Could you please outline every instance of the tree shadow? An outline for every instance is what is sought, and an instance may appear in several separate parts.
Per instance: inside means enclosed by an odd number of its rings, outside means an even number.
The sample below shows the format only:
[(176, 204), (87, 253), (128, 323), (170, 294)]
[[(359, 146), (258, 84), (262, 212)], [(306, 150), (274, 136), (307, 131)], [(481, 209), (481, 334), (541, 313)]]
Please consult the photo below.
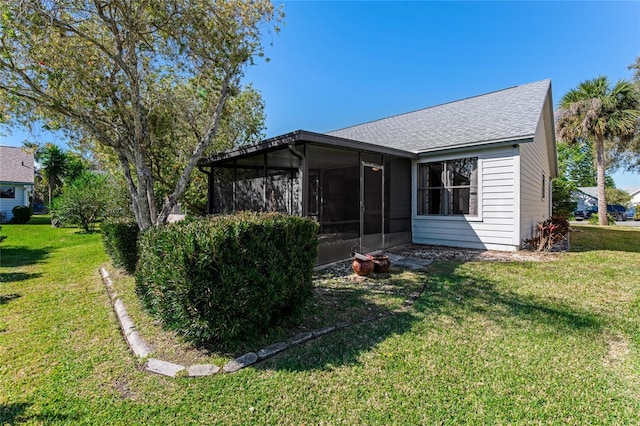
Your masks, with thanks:
[(578, 330), (589, 329), (598, 332), (605, 321), (597, 315), (568, 306), (564, 301), (553, 298), (540, 298), (529, 295), (523, 295), (508, 291), (501, 291), (492, 280), (458, 271), (459, 264), (451, 262), (442, 262), (432, 266), (434, 274), (430, 276), (424, 292), (415, 305), (415, 309), (429, 315), (445, 315), (462, 322), (470, 312), (483, 315), (498, 323), (505, 322), (514, 318), (527, 321), (543, 323), (568, 332)]
[(88, 231), (85, 230), (81, 228), (79, 228), (73, 233), (76, 235), (85, 235), (100, 234), (101, 232), (102, 231), (98, 228), (93, 228)]
[(30, 279), (40, 278), (43, 275), (40, 273), (32, 273), (18, 272), (10, 273), (0, 272), (0, 283), (9, 283), (29, 280)]
[(0, 424), (10, 424), (8, 425), (16, 424), (18, 420), (21, 420), (22, 415), (25, 411), (31, 404), (27, 403), (15, 403), (11, 404), (0, 404)]
[[(409, 281), (388, 275), (375, 275), (363, 282), (355, 282), (344, 277), (328, 282), (324, 282), (315, 286), (312, 298), (306, 304), (301, 315), (294, 316), (288, 320), (270, 327), (263, 334), (232, 342), (215, 342), (204, 344), (198, 348), (225, 356), (235, 357), (248, 352), (253, 352), (277, 342), (285, 342), (297, 335), (320, 330), (328, 327), (335, 328), (334, 335), (342, 334), (344, 329), (348, 335), (350, 330), (364, 326), (363, 330), (376, 329), (384, 335), (388, 333), (400, 333), (410, 326), (412, 317), (407, 308), (419, 293), (423, 285), (423, 279)], [(385, 331), (390, 323), (397, 324), (391, 329)], [(365, 332), (358, 337), (367, 336)], [(404, 321), (396, 321), (401, 317)], [(354, 343), (358, 339), (351, 339)], [(343, 345), (344, 349), (350, 345)]]
[(36, 264), (42, 261), (48, 257), (53, 249), (52, 247), (48, 247), (36, 249), (25, 247), (27, 246), (18, 246), (16, 247), (0, 248), (0, 254), (2, 261), (1, 267), (18, 267)]
[(640, 233), (634, 229), (618, 226), (609, 226), (605, 227), (572, 225), (576, 231), (571, 233), (570, 237), (571, 241), (570, 248), (570, 252), (583, 252), (601, 250), (618, 251), (636, 253), (640, 253)]
[(477, 276), (472, 276), (458, 269), (460, 262), (439, 262), (428, 267), (429, 274), (424, 277), (422, 292), (415, 302), (404, 310), (384, 313), (379, 321), (364, 321), (343, 330), (338, 330), (329, 337), (321, 337), (322, 340), (309, 342), (291, 355), (285, 353), (266, 360), (257, 366), (257, 369), (295, 371), (320, 370), (342, 365), (358, 364), (362, 353), (369, 351), (390, 336), (403, 334), (410, 330), (414, 323), (433, 317), (445, 316), (461, 323), (467, 320), (469, 315), (480, 315), (495, 323), (514, 328), (514, 320), (542, 324), (555, 328), (559, 333), (584, 332), (599, 332), (605, 321), (596, 315), (579, 310), (555, 299), (543, 299), (500, 290), (494, 281)]
[(9, 294), (1, 294), (0, 297), (0, 305), (8, 303), (10, 301), (18, 298), (22, 296), (21, 295), (16, 293), (13, 293)]
[(21, 402), (22, 403), (0, 404), (0, 424), (6, 424), (10, 425), (34, 421), (38, 423), (48, 424), (54, 422), (62, 422), (66, 423), (71, 422), (75, 422), (79, 420), (78, 416), (55, 413), (43, 413), (30, 415), (26, 414), (27, 409), (33, 404)]

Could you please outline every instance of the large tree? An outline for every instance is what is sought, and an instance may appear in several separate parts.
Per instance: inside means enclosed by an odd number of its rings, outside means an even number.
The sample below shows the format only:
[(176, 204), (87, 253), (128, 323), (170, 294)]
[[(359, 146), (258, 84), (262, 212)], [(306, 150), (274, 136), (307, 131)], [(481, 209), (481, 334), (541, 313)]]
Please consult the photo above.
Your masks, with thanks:
[[(595, 150), (593, 141), (589, 140), (582, 140), (570, 143), (562, 141), (557, 142), (559, 176), (564, 178), (574, 183), (576, 187), (593, 187), (597, 185), (597, 175), (594, 151)], [(605, 174), (605, 187), (614, 187), (615, 183), (610, 174)]]
[[(637, 121), (635, 136), (622, 142), (614, 147), (616, 152), (616, 161), (614, 165), (618, 167), (622, 167), (631, 172), (640, 173), (640, 117)], [(632, 80), (635, 85), (638, 92), (640, 92), (640, 56), (638, 56), (633, 64), (628, 67), (633, 73)]]
[(620, 143), (633, 137), (635, 131), (639, 112), (638, 95), (634, 86), (629, 82), (622, 80), (611, 86), (607, 78), (603, 76), (590, 80), (584, 81), (564, 95), (560, 101), (560, 107), (556, 124), (558, 137), (563, 141), (572, 142), (584, 140), (591, 140), (595, 142), (595, 152), (597, 175), (599, 225), (607, 225), (605, 185), (605, 164), (607, 153), (605, 149), (605, 140), (614, 143)]
[[(281, 16), (267, 0), (17, 0), (0, 3), (0, 104), (5, 110), (0, 112), (11, 123), (45, 122), (48, 128), (63, 129), (78, 139), (91, 140), (112, 151), (117, 158), (128, 184), (136, 219), (141, 229), (165, 222), (172, 208), (187, 188), (193, 169), (216, 137), (227, 101), (241, 93), (240, 81), (246, 66), (263, 53), (262, 31), (277, 30)], [(180, 146), (187, 154), (171, 188), (161, 194), (154, 192), (153, 156), (167, 146)]]

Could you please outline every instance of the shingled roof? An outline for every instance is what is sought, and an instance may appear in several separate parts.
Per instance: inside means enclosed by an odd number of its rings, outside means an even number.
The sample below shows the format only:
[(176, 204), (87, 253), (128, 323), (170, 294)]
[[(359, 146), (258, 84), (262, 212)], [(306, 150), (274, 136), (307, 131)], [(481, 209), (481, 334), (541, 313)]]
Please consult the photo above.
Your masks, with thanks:
[(533, 138), (547, 96), (551, 89), (551, 83), (549, 79), (513, 87), (490, 93), (423, 109), (329, 132), (328, 135), (409, 151), (416, 154), (424, 152), (481, 145), (504, 141), (512, 141)]
[(0, 146), (0, 181), (9, 183), (34, 184), (34, 158), (33, 154), (29, 154), (22, 151), (21, 148), (4, 146)]

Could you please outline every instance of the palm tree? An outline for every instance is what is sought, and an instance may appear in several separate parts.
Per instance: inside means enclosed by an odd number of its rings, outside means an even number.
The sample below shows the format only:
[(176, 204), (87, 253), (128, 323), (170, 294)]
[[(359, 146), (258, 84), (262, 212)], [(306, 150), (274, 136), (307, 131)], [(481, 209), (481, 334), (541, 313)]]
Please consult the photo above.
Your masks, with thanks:
[(42, 148), (37, 150), (35, 154), (36, 159), (40, 165), (39, 169), (42, 177), (48, 188), (48, 197), (49, 205), (51, 205), (54, 190), (62, 185), (62, 179), (65, 174), (68, 160), (67, 155), (63, 150), (54, 144), (50, 143), (46, 143)]
[(605, 185), (605, 140), (614, 144), (626, 141), (633, 137), (637, 125), (637, 121), (640, 114), (639, 97), (634, 86), (628, 82), (620, 79), (612, 88), (606, 76), (600, 77), (582, 82), (575, 88), (566, 93), (561, 99), (556, 126), (558, 138), (571, 143), (576, 143), (580, 141), (595, 141), (598, 196), (598, 213), (600, 225), (607, 225)]

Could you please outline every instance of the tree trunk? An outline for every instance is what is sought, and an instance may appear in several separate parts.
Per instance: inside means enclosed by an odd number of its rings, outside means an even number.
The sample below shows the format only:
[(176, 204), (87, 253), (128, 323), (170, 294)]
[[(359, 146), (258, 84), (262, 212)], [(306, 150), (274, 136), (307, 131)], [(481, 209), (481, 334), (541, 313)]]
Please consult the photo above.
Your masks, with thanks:
[(596, 156), (597, 178), (598, 202), (598, 210), (599, 226), (608, 226), (607, 209), (607, 204), (605, 190), (605, 166), (604, 143), (604, 135), (600, 134), (596, 134)]

